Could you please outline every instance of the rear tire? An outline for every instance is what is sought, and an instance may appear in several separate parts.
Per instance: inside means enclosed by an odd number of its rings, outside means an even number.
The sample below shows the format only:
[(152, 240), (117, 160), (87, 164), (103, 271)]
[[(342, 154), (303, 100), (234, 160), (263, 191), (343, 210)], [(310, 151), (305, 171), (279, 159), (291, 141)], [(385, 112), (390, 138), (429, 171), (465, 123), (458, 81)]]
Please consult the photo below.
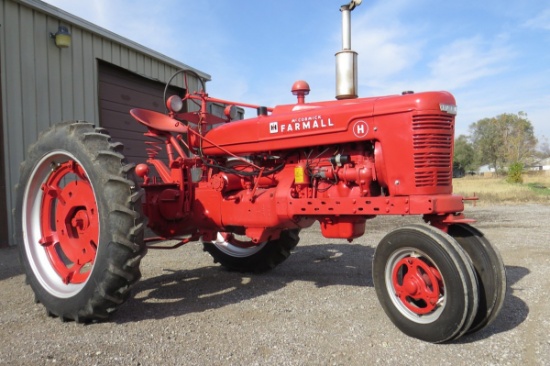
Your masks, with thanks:
[(204, 247), (204, 251), (208, 252), (214, 259), (214, 263), (219, 263), (227, 269), (233, 271), (258, 273), (265, 272), (274, 268), (286, 260), (290, 255), (292, 250), (299, 242), (298, 230), (281, 231), (280, 237), (277, 239), (261, 243), (257, 245), (248, 245), (250, 246), (237, 245), (237, 241), (232, 240), (232, 233), (226, 239), (220, 232), (216, 241), (203, 243)]
[(460, 337), (471, 324), (477, 311), (478, 301), (478, 289), (476, 277), (470, 260), (464, 251), (450, 236), (428, 225), (411, 225), (391, 231), (381, 241), (376, 249), (373, 261), (373, 277), (375, 289), (379, 300), (384, 310), (393, 323), (405, 334), (428, 342), (439, 343)]
[(15, 218), (18, 227), (16, 238), (19, 245), (21, 261), (29, 283), (35, 294), (36, 300), (46, 307), (48, 314), (67, 320), (87, 322), (105, 319), (129, 297), (132, 286), (140, 277), (139, 263), (146, 251), (143, 239), (143, 223), (141, 203), (142, 191), (136, 183), (133, 164), (128, 164), (121, 153), (123, 146), (119, 143), (112, 143), (110, 137), (104, 130), (83, 122), (64, 122), (54, 126), (40, 136), (39, 140), (30, 148), (25, 162), (21, 165), (20, 180), (17, 189), (17, 202)]

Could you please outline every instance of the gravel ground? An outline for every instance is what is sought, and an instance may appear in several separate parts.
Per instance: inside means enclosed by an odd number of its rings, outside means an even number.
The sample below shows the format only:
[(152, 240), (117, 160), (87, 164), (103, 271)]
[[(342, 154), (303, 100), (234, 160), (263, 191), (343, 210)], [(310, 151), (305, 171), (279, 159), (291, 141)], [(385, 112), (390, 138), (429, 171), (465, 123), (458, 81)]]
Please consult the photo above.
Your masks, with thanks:
[(142, 263), (143, 279), (135, 286), (135, 297), (122, 306), (109, 322), (87, 325), (65, 323), (47, 316), (43, 307), (34, 303), (31, 289), (24, 284), (15, 249), (0, 250), (0, 365), (331, 365), (399, 364), (418, 365), (547, 365), (550, 352), (550, 307), (546, 298), (550, 288), (550, 206), (534, 205), (467, 207), (467, 215), (479, 220), (477, 225), (500, 250), (506, 265), (508, 280), (508, 291), (501, 315), (488, 328), (450, 344), (434, 345), (404, 336), (387, 318), (378, 303), (371, 279), (371, 263), (375, 245), (392, 228), (411, 222), (418, 222), (419, 218), (379, 217), (372, 221), (366, 235), (353, 243), (323, 238), (316, 227), (301, 232), (301, 242), (287, 261), (267, 274), (250, 276), (226, 271), (214, 264), (198, 243), (172, 251), (150, 251)]

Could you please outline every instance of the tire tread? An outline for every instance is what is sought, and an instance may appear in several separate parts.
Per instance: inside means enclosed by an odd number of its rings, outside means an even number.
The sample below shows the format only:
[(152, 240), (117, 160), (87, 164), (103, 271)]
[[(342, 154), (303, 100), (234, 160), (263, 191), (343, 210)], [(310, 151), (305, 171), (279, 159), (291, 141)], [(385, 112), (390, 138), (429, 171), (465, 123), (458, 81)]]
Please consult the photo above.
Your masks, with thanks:
[[(62, 149), (66, 146), (71, 146), (87, 157), (93, 164), (93, 174), (98, 180), (97, 187), (108, 193), (110, 199), (106, 199), (107, 212), (99, 213), (109, 218), (109, 242), (99, 242), (100, 247), (94, 268), (85, 289), (94, 282), (95, 291), (82, 290), (73, 297), (83, 297), (78, 303), (84, 303), (77, 308), (65, 305), (65, 299), (52, 300), (52, 296), (35, 281), (30, 281), (37, 298), (46, 308), (49, 315), (56, 316), (64, 320), (73, 320), (79, 323), (86, 323), (105, 320), (113, 312), (128, 298), (132, 287), (141, 277), (139, 265), (147, 251), (143, 239), (143, 220), (141, 204), (142, 190), (132, 191), (137, 185), (134, 172), (135, 164), (129, 164), (122, 153), (123, 147), (122, 143), (111, 142), (111, 137), (104, 128), (96, 128), (93, 124), (80, 121), (67, 121), (55, 125), (41, 134), (38, 140), (29, 149), (28, 160), (21, 165), (21, 172), (30, 172), (35, 159), (40, 158), (43, 151)], [(99, 260), (108, 261), (104, 266), (105, 270), (96, 272)], [(25, 182), (21, 181), (17, 189), (19, 197), (25, 189)], [(25, 254), (23, 248), (20, 252), (23, 261)], [(16, 214), (22, 216), (21, 207)], [(103, 256), (98, 255), (100, 250), (104, 251)], [(34, 275), (27, 272), (27, 278)]]

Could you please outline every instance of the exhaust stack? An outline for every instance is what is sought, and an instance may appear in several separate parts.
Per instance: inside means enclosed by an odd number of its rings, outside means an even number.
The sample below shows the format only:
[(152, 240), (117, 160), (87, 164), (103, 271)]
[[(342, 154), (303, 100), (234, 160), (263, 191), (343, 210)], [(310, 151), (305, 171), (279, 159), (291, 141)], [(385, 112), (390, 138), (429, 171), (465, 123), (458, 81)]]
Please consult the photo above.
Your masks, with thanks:
[(336, 54), (336, 99), (352, 99), (358, 97), (357, 88), (357, 52), (351, 50), (351, 11), (357, 6), (361, 4), (362, 0), (353, 0), (348, 4), (341, 6), (340, 10), (342, 14), (342, 50)]

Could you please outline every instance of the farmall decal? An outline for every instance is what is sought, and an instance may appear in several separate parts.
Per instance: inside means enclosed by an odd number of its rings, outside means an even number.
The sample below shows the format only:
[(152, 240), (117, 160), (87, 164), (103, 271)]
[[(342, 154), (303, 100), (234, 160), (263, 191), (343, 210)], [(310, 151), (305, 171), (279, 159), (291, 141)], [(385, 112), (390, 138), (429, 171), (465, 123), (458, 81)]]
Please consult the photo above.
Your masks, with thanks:
[(304, 117), (293, 119), (288, 123), (280, 123), (276, 121), (270, 122), (269, 129), (271, 134), (278, 133), (293, 132), (300, 131), (304, 131), (316, 129), (322, 129), (327, 128), (335, 126), (334, 125), (330, 118), (326, 119), (319, 115)]

